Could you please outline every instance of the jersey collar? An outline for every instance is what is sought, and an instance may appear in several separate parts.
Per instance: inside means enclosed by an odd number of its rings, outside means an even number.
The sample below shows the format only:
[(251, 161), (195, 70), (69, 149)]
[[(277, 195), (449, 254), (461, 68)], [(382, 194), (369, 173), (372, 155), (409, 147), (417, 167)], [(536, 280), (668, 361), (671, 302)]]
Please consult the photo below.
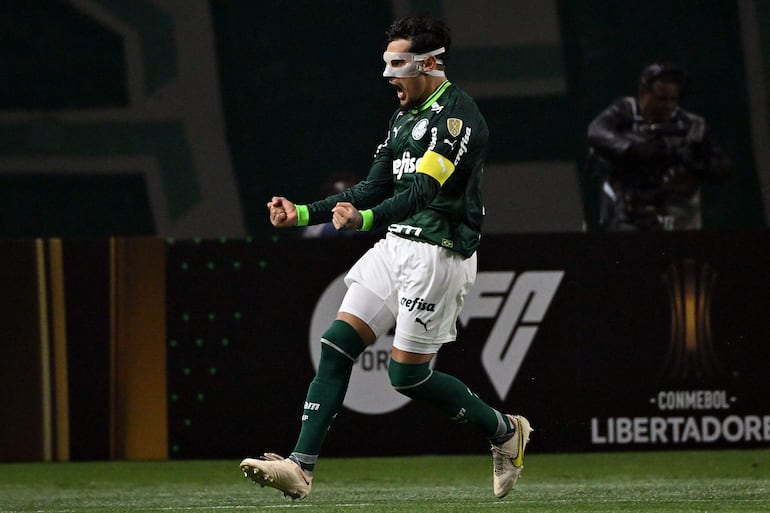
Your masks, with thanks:
[(451, 84), (450, 80), (446, 80), (419, 106), (412, 109), (410, 111), (411, 114), (415, 115), (429, 108), (445, 91)]

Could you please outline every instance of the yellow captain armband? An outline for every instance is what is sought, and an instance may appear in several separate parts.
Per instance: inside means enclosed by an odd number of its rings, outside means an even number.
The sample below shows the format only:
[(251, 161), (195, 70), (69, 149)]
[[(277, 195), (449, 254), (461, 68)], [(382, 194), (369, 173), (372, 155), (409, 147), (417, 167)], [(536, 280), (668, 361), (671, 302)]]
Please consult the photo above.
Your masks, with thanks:
[(443, 186), (444, 182), (451, 176), (455, 168), (453, 163), (440, 154), (428, 149), (418, 163), (416, 170), (418, 172), (427, 174), (431, 176), (435, 179)]
[(309, 222), (309, 208), (305, 205), (295, 205), (296, 210), (297, 214), (297, 226), (307, 226)]

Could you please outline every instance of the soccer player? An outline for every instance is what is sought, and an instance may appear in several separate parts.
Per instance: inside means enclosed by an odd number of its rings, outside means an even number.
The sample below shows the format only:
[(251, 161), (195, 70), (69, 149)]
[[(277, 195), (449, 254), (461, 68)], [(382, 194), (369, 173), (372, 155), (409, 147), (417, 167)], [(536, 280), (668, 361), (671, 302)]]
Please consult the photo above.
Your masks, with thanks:
[(309, 385), (298, 440), (288, 459), (268, 452), (259, 459), (246, 458), (239, 464), (245, 475), (260, 484), (274, 487), (296, 500), (309, 494), (314, 470), (327, 430), (343, 404), (353, 365), (361, 352), (396, 325), (388, 372), (392, 386), (404, 395), (437, 407), (452, 421), (475, 424), (492, 444), (494, 495), (504, 497), (518, 480), (531, 427), (526, 417), (501, 413), (488, 405), (454, 376), (432, 370), (429, 363), (443, 344), (456, 340), (456, 323), (465, 297), (474, 284), (483, 211), (480, 183), (488, 145), (488, 126), (471, 97), (447, 79), (445, 69), (450, 47), (450, 30), (443, 22), (425, 17), (409, 17), (395, 21), (387, 31), (384, 76), (395, 89), (399, 107), (392, 117), (385, 141), (378, 146), (367, 178), (343, 192), (306, 205), (296, 204), (283, 197), (273, 197), (267, 204), (271, 223), (278, 228), (332, 222), (338, 230), (369, 230), (387, 227), (387, 234), (356, 262), (344, 279), (348, 288), (336, 317), (321, 339), (322, 349), (317, 374)]

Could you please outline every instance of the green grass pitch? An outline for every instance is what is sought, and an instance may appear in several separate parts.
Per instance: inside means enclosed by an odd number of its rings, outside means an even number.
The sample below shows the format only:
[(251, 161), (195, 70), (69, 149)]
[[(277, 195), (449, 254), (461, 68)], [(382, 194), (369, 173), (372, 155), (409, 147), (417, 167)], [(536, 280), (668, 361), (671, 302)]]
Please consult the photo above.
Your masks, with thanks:
[(524, 475), (512, 493), (502, 501), (493, 497), (491, 483), (491, 456), (425, 456), (382, 458), (323, 458), (317, 467), (312, 494), (303, 501), (292, 501), (272, 488), (256, 486), (242, 476), (237, 461), (98, 462), (68, 463), (0, 463), (0, 512), (214, 512), (279, 511), (395, 513), (432, 512), (441, 513), (530, 512), (694, 512), (770, 512), (770, 449), (734, 450), (566, 454), (531, 454), (526, 457)]

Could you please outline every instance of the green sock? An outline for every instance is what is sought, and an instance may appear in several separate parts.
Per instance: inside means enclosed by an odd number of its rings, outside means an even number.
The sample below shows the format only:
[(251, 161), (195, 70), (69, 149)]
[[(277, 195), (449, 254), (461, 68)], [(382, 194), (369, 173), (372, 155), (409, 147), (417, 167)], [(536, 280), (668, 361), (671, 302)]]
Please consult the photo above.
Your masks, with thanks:
[(430, 369), (429, 363), (419, 364), (406, 364), (397, 362), (391, 359), (389, 369), (392, 384), (399, 392), (411, 398), (423, 401), (436, 406), (455, 422), (464, 423), (468, 422), (478, 427), (493, 444), (508, 438), (513, 431), (513, 427), (507, 417), (483, 401), (456, 377)]
[(316, 464), (321, 447), (333, 420), (343, 403), (353, 366), (355, 361), (365, 348), (358, 333), (348, 324), (336, 319), (322, 337), (321, 357), (316, 375), (309, 386), (303, 410), (301, 430), (295, 447), (290, 457), (305, 470), (311, 472)]

